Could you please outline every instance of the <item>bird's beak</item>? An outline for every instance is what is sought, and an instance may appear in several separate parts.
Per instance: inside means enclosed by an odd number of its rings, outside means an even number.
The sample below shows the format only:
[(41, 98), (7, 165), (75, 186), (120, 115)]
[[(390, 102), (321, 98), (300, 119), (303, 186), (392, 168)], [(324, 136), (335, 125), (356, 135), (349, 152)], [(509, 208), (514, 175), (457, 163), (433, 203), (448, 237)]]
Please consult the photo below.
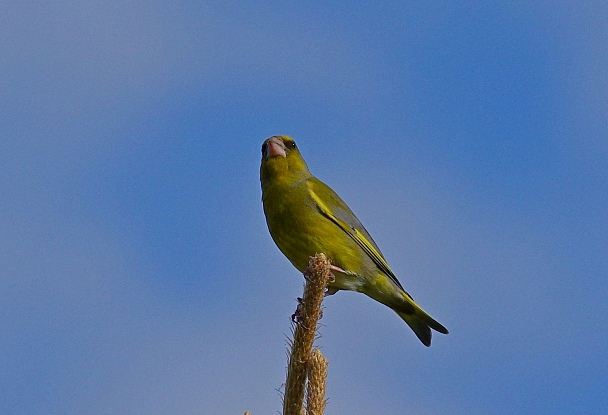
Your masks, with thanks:
[(266, 159), (279, 156), (286, 157), (286, 150), (285, 145), (281, 139), (277, 137), (272, 137), (268, 139), (266, 151)]

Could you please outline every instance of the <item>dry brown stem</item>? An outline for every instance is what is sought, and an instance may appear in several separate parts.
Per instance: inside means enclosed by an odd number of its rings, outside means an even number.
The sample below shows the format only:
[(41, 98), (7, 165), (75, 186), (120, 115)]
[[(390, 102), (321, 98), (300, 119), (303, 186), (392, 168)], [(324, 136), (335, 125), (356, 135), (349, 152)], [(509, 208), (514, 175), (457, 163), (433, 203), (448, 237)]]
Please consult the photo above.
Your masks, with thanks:
[(315, 349), (312, 354), (309, 360), (308, 368), (307, 401), (306, 407), (308, 415), (323, 415), (326, 404), (325, 394), (326, 388), (327, 372), (328, 362), (319, 349)]
[[(321, 315), (321, 306), (328, 280), (330, 279), (330, 262), (324, 254), (320, 253), (311, 258), (304, 274), (307, 281), (305, 287), (303, 297), (294, 316), (295, 326), (292, 348), (289, 359), (283, 409), (283, 415), (302, 415), (304, 398), (308, 373), (309, 361), (312, 356), (312, 349), (317, 331), (317, 323)], [(327, 361), (323, 358), (325, 362), (325, 374)], [(324, 407), (324, 390), (322, 399)], [(325, 379), (321, 384), (325, 385)], [(314, 414), (322, 414), (321, 411)]]

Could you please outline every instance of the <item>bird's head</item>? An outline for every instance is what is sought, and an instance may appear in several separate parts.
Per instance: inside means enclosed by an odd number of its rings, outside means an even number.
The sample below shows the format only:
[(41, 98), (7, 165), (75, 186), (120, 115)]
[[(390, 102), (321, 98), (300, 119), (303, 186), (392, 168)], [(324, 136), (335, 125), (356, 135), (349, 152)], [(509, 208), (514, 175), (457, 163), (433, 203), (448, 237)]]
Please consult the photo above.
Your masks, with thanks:
[(262, 186), (271, 181), (283, 181), (287, 182), (299, 180), (310, 176), (310, 172), (293, 139), (287, 136), (272, 136), (264, 141), (262, 145), (262, 158), (260, 172)]

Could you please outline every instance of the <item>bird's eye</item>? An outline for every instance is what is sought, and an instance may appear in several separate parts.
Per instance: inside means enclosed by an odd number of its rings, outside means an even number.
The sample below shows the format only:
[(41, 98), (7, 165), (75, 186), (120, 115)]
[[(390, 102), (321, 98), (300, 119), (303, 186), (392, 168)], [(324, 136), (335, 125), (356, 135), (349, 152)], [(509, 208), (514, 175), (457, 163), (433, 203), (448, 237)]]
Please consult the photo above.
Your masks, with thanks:
[(268, 144), (268, 143), (269, 142), (265, 141), (262, 146), (261, 151), (263, 157), (266, 153), (266, 151)]
[(287, 141), (283, 143), (287, 146), (287, 148), (291, 150), (296, 148), (296, 143), (293, 141)]

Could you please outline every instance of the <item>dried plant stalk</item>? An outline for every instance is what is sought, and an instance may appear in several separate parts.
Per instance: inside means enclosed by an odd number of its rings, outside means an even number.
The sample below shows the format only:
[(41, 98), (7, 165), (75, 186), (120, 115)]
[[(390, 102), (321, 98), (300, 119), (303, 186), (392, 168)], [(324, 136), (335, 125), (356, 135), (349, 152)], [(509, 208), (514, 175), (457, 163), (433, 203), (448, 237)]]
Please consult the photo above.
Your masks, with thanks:
[(307, 376), (307, 368), (316, 334), (317, 323), (321, 315), (321, 305), (327, 283), (330, 277), (330, 262), (324, 254), (320, 253), (311, 258), (304, 274), (307, 281), (305, 287), (303, 297), (294, 316), (296, 321), (292, 348), (289, 359), (283, 406), (283, 415), (301, 415), (303, 411), (303, 405)]
[(307, 404), (306, 406), (308, 415), (323, 415), (326, 404), (325, 394), (326, 388), (327, 372), (328, 362), (319, 349), (315, 349), (310, 357), (308, 367), (308, 380), (306, 396), (307, 396)]

